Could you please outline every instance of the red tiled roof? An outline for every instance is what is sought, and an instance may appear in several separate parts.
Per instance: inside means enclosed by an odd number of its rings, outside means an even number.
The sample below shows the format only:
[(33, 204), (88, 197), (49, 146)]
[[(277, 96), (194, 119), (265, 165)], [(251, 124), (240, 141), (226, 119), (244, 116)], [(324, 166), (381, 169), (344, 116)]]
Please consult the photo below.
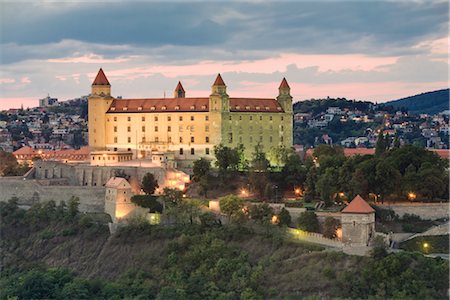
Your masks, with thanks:
[(107, 78), (102, 69), (101, 67), (92, 85), (110, 85), (110, 84)]
[[(209, 111), (209, 98), (203, 97), (205, 98), (158, 98), (136, 99), (114, 99), (107, 113), (117, 113), (158, 112), (205, 112)], [(279, 103), (275, 99), (243, 98), (229, 98), (230, 102), (230, 112), (283, 112), (283, 110)]]
[(360, 213), (364, 214), (373, 213), (376, 211), (360, 196), (358, 195), (340, 212), (345, 213)]
[(214, 86), (225, 86), (225, 84), (220, 74), (220, 72), (217, 76), (217, 77), (213, 85)]
[(41, 154), (38, 149), (34, 149), (28, 146), (25, 146), (13, 152), (13, 154), (17, 157), (20, 155), (29, 157), (30, 158), (41, 155), (46, 158), (56, 159), (59, 158), (69, 158), (77, 160), (82, 160), (88, 157), (90, 150), (87, 146), (81, 148), (77, 150), (73, 149), (57, 150), (41, 150)]
[(288, 84), (286, 79), (284, 77), (279, 87), (280, 88), (290, 88)]
[(186, 92), (185, 91), (180, 81), (179, 80), (177, 87), (176, 85), (175, 91), (180, 91), (181, 89), (182, 92)]
[(428, 149), (431, 151), (435, 153), (443, 159), (450, 159), (450, 150), (448, 149)]
[(344, 156), (349, 157), (357, 155), (374, 155), (375, 153), (375, 149), (373, 148), (345, 148), (343, 149), (344, 153)]

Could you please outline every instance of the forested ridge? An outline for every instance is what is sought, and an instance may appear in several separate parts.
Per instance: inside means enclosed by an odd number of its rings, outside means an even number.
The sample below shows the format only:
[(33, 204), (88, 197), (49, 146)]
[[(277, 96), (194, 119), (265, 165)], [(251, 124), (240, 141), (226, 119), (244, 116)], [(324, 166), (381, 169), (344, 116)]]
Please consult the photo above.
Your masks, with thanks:
[(312, 299), (323, 298), (376, 298), (446, 299), (448, 286), (448, 264), (444, 260), (427, 258), (415, 253), (392, 254), (373, 257), (354, 257), (308, 244), (294, 244), (283, 237), (284, 228), (257, 222), (235, 223), (225, 226), (204, 223), (170, 227), (154, 226), (135, 220), (114, 235), (110, 236), (106, 225), (96, 217), (78, 213), (76, 199), (71, 199), (67, 205), (37, 204), (27, 211), (18, 208), (16, 199), (6, 203), (0, 203), (2, 269), (0, 281), (1, 300), (16, 297), (20, 299), (200, 299), (296, 299), (308, 297)]

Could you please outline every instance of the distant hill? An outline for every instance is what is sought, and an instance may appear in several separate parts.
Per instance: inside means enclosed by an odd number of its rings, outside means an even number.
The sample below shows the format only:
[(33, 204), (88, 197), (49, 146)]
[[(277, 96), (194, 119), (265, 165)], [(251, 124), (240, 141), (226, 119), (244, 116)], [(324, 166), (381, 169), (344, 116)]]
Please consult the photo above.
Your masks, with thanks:
[(420, 94), (404, 98), (383, 103), (385, 105), (391, 105), (397, 108), (406, 108), (408, 112), (418, 114), (422, 113), (431, 114), (435, 114), (441, 112), (445, 110), (449, 110), (449, 89), (444, 89), (440, 90), (434, 91)]

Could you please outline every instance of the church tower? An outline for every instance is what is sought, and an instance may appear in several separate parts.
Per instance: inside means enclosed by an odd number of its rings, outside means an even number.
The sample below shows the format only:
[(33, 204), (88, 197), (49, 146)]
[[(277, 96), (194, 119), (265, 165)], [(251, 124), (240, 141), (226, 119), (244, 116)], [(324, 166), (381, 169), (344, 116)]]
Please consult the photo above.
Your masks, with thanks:
[(174, 91), (174, 98), (185, 98), (185, 91), (180, 81), (179, 81), (177, 86), (176, 87)]
[(104, 150), (106, 146), (106, 113), (110, 106), (113, 100), (111, 96), (111, 86), (101, 67), (91, 87), (91, 93), (88, 98), (88, 124), (89, 146), (92, 150)]

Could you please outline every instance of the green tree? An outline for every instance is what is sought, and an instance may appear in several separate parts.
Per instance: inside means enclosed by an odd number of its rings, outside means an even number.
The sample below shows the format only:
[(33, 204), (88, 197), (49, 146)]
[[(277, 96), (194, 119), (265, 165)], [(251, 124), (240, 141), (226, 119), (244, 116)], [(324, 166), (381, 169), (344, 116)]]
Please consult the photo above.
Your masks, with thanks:
[(210, 172), (211, 166), (211, 165), (210, 161), (204, 158), (200, 158), (200, 159), (194, 162), (193, 169), (193, 177), (194, 181), (199, 181), (203, 178), (208, 176)]
[(239, 154), (237, 150), (236, 149), (232, 149), (222, 144), (220, 144), (214, 147), (214, 153), (216, 158), (215, 165), (219, 168), (219, 172), (223, 175), (227, 173), (227, 171), (232, 170), (237, 170), (240, 160)]
[(285, 166), (288, 161), (288, 159), (293, 153), (292, 149), (288, 148), (287, 149), (284, 145), (280, 145), (282, 146), (271, 147), (267, 154), (268, 161), (269, 161), (271, 166), (281, 167)]
[(271, 221), (272, 217), (274, 214), (273, 209), (266, 203), (262, 203), (264, 204), (254, 204), (249, 206), (248, 209), (248, 214), (250, 218), (250, 219), (264, 223), (268, 223)]
[(377, 137), (377, 140), (375, 148), (375, 155), (380, 156), (384, 154), (388, 148), (388, 145), (386, 144), (386, 140), (383, 134), (383, 132), (381, 129)]
[(131, 202), (141, 207), (150, 209), (149, 210), (149, 212), (157, 212), (161, 213), (163, 210), (163, 205), (156, 199), (159, 197), (152, 195), (135, 195), (131, 197)]
[(230, 220), (234, 217), (239, 216), (242, 212), (243, 204), (243, 200), (237, 196), (235, 195), (229, 195), (219, 199), (219, 204), (221, 212), (222, 212), (227, 215)]
[(279, 211), (278, 218), (279, 221), (278, 225), (283, 226), (289, 226), (291, 223), (291, 217), (289, 211), (283, 207), (280, 212)]
[(155, 191), (159, 186), (157, 181), (152, 173), (146, 173), (143, 178), (142, 180), (141, 187), (145, 194), (154, 194)]
[(336, 232), (338, 228), (340, 222), (332, 217), (327, 217), (325, 220), (323, 227), (323, 236), (331, 239), (336, 238)]
[(400, 185), (401, 175), (399, 171), (393, 166), (388, 162), (386, 160), (382, 160), (377, 164), (376, 169), (376, 180), (377, 184), (375, 188), (376, 193), (381, 195), (382, 202), (386, 196), (399, 191)]
[(163, 196), (162, 194), (161, 198), (166, 207), (169, 206), (175, 206), (182, 202), (183, 192), (177, 189), (174, 189), (166, 187), (163, 191)]
[(308, 211), (301, 213), (298, 219), (297, 220), (297, 224), (298, 228), (305, 231), (314, 232), (318, 232), (319, 230), (319, 222), (317, 218), (317, 215), (313, 212)]
[(327, 205), (327, 206), (331, 204), (333, 200), (333, 198), (336, 194), (338, 191), (337, 183), (336, 178), (337, 178), (336, 173), (334, 169), (328, 168), (330, 169), (326, 169), (325, 173), (320, 176), (316, 184), (316, 189), (317, 191), (320, 195), (322, 200), (324, 200)]
[(29, 169), (28, 166), (25, 166), (19, 165), (17, 161), (15, 156), (11, 153), (3, 151), (0, 150), (0, 177), (3, 176), (17, 176), (25, 174)]
[(78, 197), (71, 197), (68, 202), (67, 216), (70, 218), (74, 218), (78, 215), (79, 211), (79, 207), (80, 201)]
[(283, 189), (287, 189), (292, 190), (297, 187), (304, 187), (307, 175), (307, 170), (305, 166), (299, 156), (295, 154), (291, 154), (287, 159), (286, 163), (283, 167), (281, 171), (281, 180), (279, 180), (279, 184)]
[(305, 184), (305, 191), (304, 198), (306, 202), (310, 202), (316, 197), (317, 193), (316, 189), (317, 175), (317, 170), (314, 166), (309, 169), (306, 179)]

